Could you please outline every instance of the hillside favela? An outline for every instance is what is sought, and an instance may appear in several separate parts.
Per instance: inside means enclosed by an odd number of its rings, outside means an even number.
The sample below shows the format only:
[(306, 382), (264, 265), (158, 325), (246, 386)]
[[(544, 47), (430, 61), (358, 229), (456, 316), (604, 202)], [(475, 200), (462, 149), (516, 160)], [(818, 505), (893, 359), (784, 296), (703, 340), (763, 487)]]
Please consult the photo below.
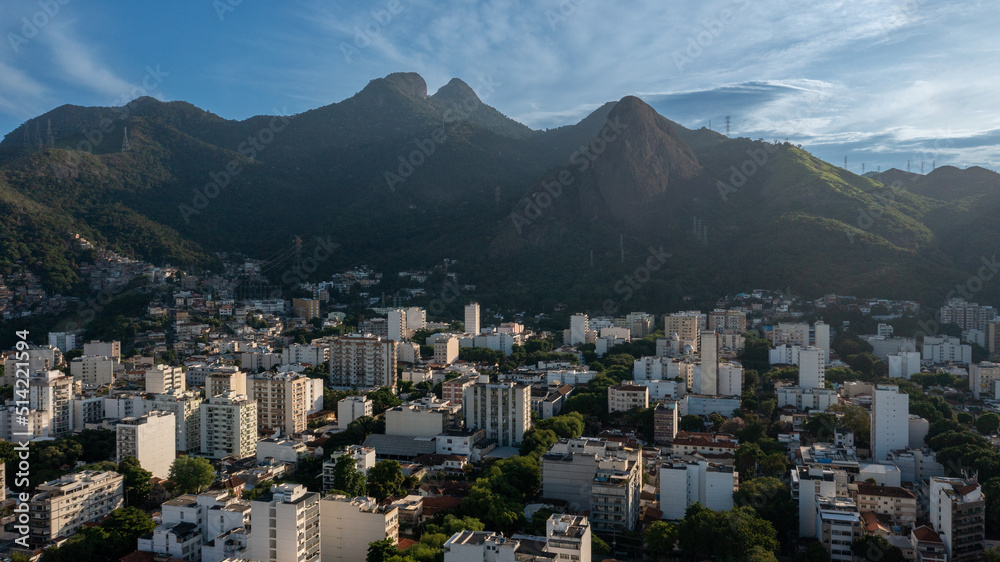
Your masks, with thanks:
[(799, 2), (607, 0), (439, 0), (116, 2), (10, 0), (0, 13), (0, 562), (625, 562), (1000, 562), (1000, 121), (997, 5), (959, 0), (806, 0)]

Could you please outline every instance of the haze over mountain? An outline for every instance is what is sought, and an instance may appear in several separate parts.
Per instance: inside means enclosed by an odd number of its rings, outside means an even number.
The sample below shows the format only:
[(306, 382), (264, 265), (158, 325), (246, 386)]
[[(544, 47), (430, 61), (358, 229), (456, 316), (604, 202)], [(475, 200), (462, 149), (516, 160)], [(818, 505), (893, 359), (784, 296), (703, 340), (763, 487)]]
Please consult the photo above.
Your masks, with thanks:
[[(825, 163), (793, 145), (727, 137), (707, 129), (689, 130), (659, 114), (638, 96), (607, 103), (573, 126), (534, 131), (485, 104), (465, 82), (455, 78), (430, 96), (422, 76), (400, 72), (375, 80), (349, 99), (291, 116), (260, 116), (233, 122), (187, 103), (141, 98), (122, 108), (63, 106), (28, 121), (0, 141), (0, 211), (6, 216), (1, 232), (4, 270), (25, 266), (43, 272), (51, 286), (65, 291), (75, 283), (78, 257), (67, 240), (72, 231), (130, 255), (160, 263), (211, 266), (215, 252), (242, 252), (265, 259), (300, 235), (309, 246), (326, 237), (342, 245), (314, 276), (314, 281), (341, 267), (365, 262), (389, 274), (454, 258), (463, 283), (475, 284), (482, 298), (540, 307), (561, 302), (596, 309), (608, 300), (624, 308), (682, 306), (684, 297), (704, 298), (753, 287), (786, 288), (809, 295), (832, 292), (939, 301), (946, 286), (966, 280), (992, 252), (989, 233), (1000, 227), (1000, 175), (984, 169), (940, 167), (925, 176), (891, 170), (865, 178)], [(644, 265), (652, 254), (667, 257), (660, 268), (626, 295), (618, 282)], [(36, 147), (36, 130), (44, 138), (51, 122), (52, 137)], [(126, 126), (130, 150), (121, 150)]]

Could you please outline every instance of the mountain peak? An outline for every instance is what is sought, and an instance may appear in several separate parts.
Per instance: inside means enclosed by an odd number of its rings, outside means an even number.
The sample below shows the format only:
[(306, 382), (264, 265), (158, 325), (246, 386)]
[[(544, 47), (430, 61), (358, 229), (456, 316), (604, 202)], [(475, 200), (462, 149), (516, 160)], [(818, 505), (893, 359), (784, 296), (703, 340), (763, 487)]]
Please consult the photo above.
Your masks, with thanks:
[(470, 86), (459, 78), (454, 78), (438, 90), (432, 97), (439, 100), (451, 103), (477, 105), (482, 102)]
[(419, 74), (410, 72), (400, 72), (387, 75), (384, 79), (387, 83), (391, 84), (407, 95), (420, 99), (427, 98), (427, 86), (425, 81)]

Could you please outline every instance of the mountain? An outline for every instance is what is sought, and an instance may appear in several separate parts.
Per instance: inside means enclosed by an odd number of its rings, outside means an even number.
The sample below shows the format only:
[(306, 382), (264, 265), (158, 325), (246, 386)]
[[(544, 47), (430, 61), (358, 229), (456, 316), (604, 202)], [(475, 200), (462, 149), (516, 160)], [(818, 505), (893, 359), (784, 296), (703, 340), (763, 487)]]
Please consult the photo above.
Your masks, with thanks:
[[(73, 270), (82, 258), (66, 240), (73, 231), (129, 256), (198, 268), (216, 266), (215, 252), (240, 252), (266, 259), (301, 235), (309, 252), (318, 239), (334, 239), (341, 247), (315, 271), (315, 278), (361, 262), (388, 273), (454, 259), (464, 282), (477, 285), (480, 300), (511, 306), (548, 306), (561, 301), (583, 309), (642, 307), (658, 310), (683, 306), (685, 297), (711, 303), (720, 294), (756, 287), (788, 287), (811, 296), (832, 292), (940, 301), (947, 285), (967, 280), (987, 252), (1000, 216), (1000, 176), (987, 170), (941, 167), (924, 176), (893, 170), (862, 177), (821, 161), (795, 146), (728, 137), (706, 129), (690, 130), (662, 116), (633, 95), (603, 105), (576, 124), (543, 131), (531, 130), (485, 103), (467, 83), (455, 78), (430, 96), (422, 76), (398, 73), (375, 79), (349, 99), (294, 115), (263, 115), (240, 121), (228, 120), (186, 103), (139, 98), (124, 108), (61, 106), (24, 124), (0, 141), (0, 207), (24, 229), (0, 229), (4, 255), (0, 271), (35, 268), (61, 290), (74, 284)], [(646, 280), (625, 283), (647, 264), (660, 264)], [(130, 149), (121, 150), (126, 127)], [(1000, 291), (984, 287), (984, 298)]]

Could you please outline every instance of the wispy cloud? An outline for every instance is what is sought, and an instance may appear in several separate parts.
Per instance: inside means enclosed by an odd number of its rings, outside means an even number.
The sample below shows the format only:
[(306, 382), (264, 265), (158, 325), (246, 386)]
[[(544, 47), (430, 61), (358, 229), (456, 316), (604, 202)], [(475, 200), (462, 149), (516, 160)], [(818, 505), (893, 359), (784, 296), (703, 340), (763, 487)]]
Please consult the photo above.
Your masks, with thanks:
[(41, 40), (47, 43), (50, 48), (52, 60), (60, 71), (61, 79), (107, 97), (109, 101), (123, 98), (127, 101), (133, 85), (116, 75), (100, 58), (101, 54), (100, 50), (75, 38), (72, 33), (73, 22), (60, 22), (60, 25), (51, 25)]

